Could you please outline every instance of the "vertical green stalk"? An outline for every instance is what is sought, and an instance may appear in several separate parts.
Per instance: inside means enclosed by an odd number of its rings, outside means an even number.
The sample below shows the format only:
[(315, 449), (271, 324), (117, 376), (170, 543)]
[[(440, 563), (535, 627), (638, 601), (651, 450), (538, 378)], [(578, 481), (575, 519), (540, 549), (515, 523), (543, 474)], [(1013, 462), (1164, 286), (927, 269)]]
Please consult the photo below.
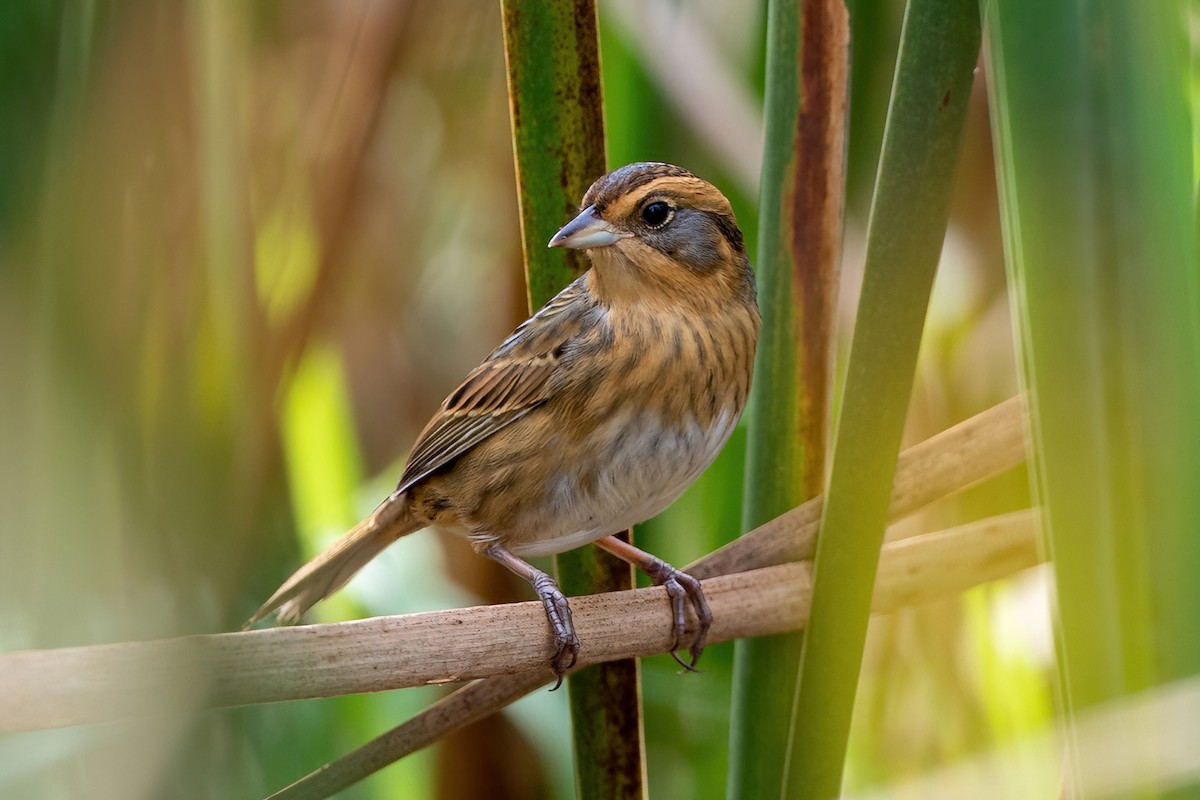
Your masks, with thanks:
[[(1036, 489), (1055, 575), (1060, 673), (1068, 713), (1173, 679), (1200, 673), (1200, 641), (1194, 628), (1200, 612), (1200, 492), (1200, 275), (1197, 266), (1187, 18), (1190, 5), (1178, 0), (1133, 4), (1104, 0), (1083, 4), (1040, 3), (1035, 0), (991, 0), (987, 16), (996, 152), (1015, 325), (1031, 407)], [(1097, 787), (1081, 786), (1076, 775), (1068, 782), (1070, 795), (1087, 796)], [(1199, 786), (1172, 796), (1200, 797)], [(1140, 740), (1136, 731), (1128, 732), (1130, 747)]]
[(804, 640), (783, 795), (790, 798), (832, 798), (840, 794), (845, 754), (891, 488), (929, 296), (945, 232), (954, 171), (980, 42), (979, 12), (974, 0), (910, 0), (907, 8), (869, 224), (864, 279), (850, 353), (814, 567), (813, 602)]
[[(582, 252), (545, 246), (554, 232), (574, 216), (585, 190), (606, 171), (596, 7), (594, 0), (547, 4), (538, 0), (502, 0), (504, 36), (527, 282), (531, 309), (541, 306), (589, 266)], [(640, 798), (645, 785), (638, 662), (632, 659), (590, 667), (568, 678), (574, 737), (577, 788), (580, 798)], [(556, 556), (556, 567), (561, 586), (569, 596), (633, 588), (632, 568), (590, 547)]]
[(546, 247), (551, 236), (577, 213), (579, 202), (589, 185), (606, 171), (604, 131), (595, 1), (589, 0), (547, 4), (531, 0), (502, 0), (505, 50), (526, 274), (531, 311), (539, 308), (590, 266), (583, 251)]
[[(763, 326), (751, 399), (743, 528), (749, 531), (819, 493), (822, 484), (828, 407), (832, 324), (841, 238), (848, 52), (848, 21), (842, 0), (775, 0), (768, 5), (765, 128), (757, 267)], [(778, 795), (783, 773), (789, 706), (779, 698), (791, 697), (801, 646), (798, 634), (740, 641), (736, 644), (729, 783), (729, 796), (751, 798)]]

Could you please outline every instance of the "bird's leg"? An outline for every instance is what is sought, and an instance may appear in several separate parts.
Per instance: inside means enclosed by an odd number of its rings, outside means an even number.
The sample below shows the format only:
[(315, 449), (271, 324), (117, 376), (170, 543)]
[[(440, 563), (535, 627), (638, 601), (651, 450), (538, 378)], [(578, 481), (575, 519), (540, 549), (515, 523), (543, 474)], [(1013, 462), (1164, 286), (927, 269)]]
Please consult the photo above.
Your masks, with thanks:
[(551, 576), (514, 555), (501, 545), (493, 543), (481, 551), (483, 555), (501, 564), (528, 582), (543, 603), (554, 636), (556, 649), (551, 661), (551, 666), (557, 677), (557, 682), (551, 691), (560, 687), (565, 673), (575, 665), (580, 648), (580, 642), (576, 634), (569, 605), (567, 599)]
[[(670, 598), (673, 614), (673, 639), (671, 654), (679, 664), (689, 671), (695, 671), (695, 665), (702, 652), (713, 617), (702, 590), (700, 580), (673, 567), (660, 559), (613, 536), (609, 536), (596, 540), (595, 544), (602, 549), (640, 569), (648, 575), (654, 584), (664, 586)], [(698, 619), (698, 628), (689, 648), (691, 658), (690, 663), (685, 662), (676, 652), (686, 631), (685, 597), (690, 599)]]

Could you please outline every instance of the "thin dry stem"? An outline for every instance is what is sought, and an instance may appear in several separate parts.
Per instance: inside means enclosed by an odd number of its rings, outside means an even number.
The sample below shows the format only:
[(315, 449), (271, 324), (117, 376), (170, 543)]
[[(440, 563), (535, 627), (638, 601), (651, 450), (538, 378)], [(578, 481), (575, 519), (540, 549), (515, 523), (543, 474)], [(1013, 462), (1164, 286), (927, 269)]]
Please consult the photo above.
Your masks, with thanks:
[[(0, 657), (4, 730), (14, 730), (86, 723), (161, 711), (163, 702), (185, 686), (207, 686), (203, 695), (185, 691), (187, 705), (226, 706), (348, 694), (535, 671), (540, 682), (552, 677), (545, 664), (554, 646), (539, 602), (524, 602), (321, 625), (8, 654)], [(894, 543), (883, 561), (877, 610), (884, 611), (950, 593), (1033, 564), (1035, 555), (1028, 512)], [(705, 591), (716, 619), (708, 637), (713, 642), (772, 634), (801, 627), (807, 615), (810, 563), (796, 562), (705, 580)], [(579, 666), (669, 651), (673, 638), (665, 589), (655, 587), (572, 598), (574, 621), (583, 643)]]

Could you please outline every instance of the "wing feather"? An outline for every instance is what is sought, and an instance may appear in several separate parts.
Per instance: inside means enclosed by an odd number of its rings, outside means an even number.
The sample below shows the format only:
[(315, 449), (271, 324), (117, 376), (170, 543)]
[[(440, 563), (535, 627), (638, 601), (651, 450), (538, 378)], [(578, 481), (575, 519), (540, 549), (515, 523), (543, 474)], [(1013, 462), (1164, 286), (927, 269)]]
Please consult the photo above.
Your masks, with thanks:
[(580, 278), (565, 289), (532, 318), (522, 325), (451, 393), (417, 439), (397, 489), (403, 491), (547, 401), (561, 382), (555, 378), (565, 366), (564, 357), (568, 343), (586, 333), (588, 316), (595, 306)]

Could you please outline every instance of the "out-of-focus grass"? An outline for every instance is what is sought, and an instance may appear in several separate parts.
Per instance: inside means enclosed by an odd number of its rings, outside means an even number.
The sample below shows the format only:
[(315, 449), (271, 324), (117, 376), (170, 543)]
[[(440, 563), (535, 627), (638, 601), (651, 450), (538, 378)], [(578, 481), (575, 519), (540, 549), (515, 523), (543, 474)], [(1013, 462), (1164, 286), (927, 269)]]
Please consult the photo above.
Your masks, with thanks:
[(815, 557), (812, 612), (804, 632), (783, 796), (791, 798), (822, 798), (837, 795), (842, 785), (851, 719), (860, 675), (879, 548), (883, 540), (886, 511), (911, 393), (927, 306), (945, 235), (952, 185), (980, 43), (979, 10), (968, 0), (909, 0), (867, 235), (863, 283), (830, 454), (828, 486)]
[[(1200, 672), (1200, 646), (1194, 630), (1200, 601), (1195, 577), (1200, 567), (1200, 498), (1194, 490), (1200, 475), (1200, 283), (1197, 272), (1193, 112), (1189, 90), (1195, 55), (1187, 22), (1193, 6), (1175, 1), (1136, 7), (1106, 1), (1073, 7), (1005, 0), (988, 5), (992, 94), (1010, 281), (1025, 384), (1030, 394), (1036, 494), (1042, 509), (1046, 546), (1054, 568), (1060, 682), (1068, 726), (1086, 708)], [(1067, 796), (1092, 796), (1109, 787), (1081, 767), (1094, 755), (1073, 742), (1067, 769)], [(1128, 732), (1131, 751), (1143, 750), (1150, 729), (1136, 726)], [(1200, 785), (1193, 780), (1167, 797), (1200, 797)], [(1150, 788), (1128, 796), (1161, 796)]]
[(354, 432), (352, 415), (344, 371), (336, 353), (327, 346), (316, 345), (307, 351), (284, 390), (282, 414), (282, 443), (292, 507), (298, 528), (304, 538), (310, 540), (339, 533), (351, 527), (359, 518), (354, 503), (356, 489), (362, 482), (361, 463)]

